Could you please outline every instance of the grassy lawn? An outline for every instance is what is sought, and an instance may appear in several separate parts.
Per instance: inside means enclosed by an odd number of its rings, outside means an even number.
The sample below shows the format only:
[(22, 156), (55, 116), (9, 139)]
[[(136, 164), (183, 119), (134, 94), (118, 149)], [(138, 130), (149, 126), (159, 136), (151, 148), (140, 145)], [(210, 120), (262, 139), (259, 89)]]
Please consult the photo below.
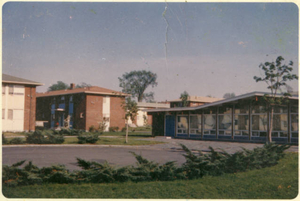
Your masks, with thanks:
[(18, 187), (7, 187), (3, 186), (3, 195), (9, 198), (158, 198), (163, 199), (167, 198), (180, 199), (294, 199), (298, 194), (298, 153), (289, 153), (282, 159), (278, 165), (272, 167), (259, 170), (254, 170), (246, 172), (234, 174), (226, 174), (218, 177), (206, 176), (201, 179), (186, 181), (160, 182), (144, 182), (136, 183), (128, 182), (124, 183), (102, 184), (84, 184), (80, 185), (76, 184), (54, 184), (38, 185)]
[[(129, 143), (125, 143), (125, 137), (115, 137), (117, 138), (101, 137), (100, 135), (100, 139), (97, 141), (96, 145), (143, 145), (160, 144), (165, 142), (152, 141), (140, 140), (135, 139), (131, 137), (129, 137), (128, 142)], [(65, 138), (65, 142), (62, 144), (78, 144), (78, 141), (77, 137), (71, 137), (69, 138)]]
[[(142, 132), (137, 131), (133, 132), (129, 132), (128, 135), (130, 137), (152, 137), (152, 136), (151, 132)], [(124, 136), (125, 138), (126, 133), (124, 132), (105, 132), (99, 136)]]

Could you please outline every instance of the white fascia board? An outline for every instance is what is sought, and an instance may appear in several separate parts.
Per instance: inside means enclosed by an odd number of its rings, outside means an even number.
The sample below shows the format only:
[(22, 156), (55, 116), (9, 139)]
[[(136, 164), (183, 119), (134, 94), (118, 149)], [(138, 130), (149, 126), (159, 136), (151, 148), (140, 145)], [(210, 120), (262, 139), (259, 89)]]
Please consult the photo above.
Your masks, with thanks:
[(42, 86), (45, 84), (41, 83), (38, 83), (24, 82), (11, 81), (7, 81), (3, 80), (2, 83), (13, 84), (28, 85)]

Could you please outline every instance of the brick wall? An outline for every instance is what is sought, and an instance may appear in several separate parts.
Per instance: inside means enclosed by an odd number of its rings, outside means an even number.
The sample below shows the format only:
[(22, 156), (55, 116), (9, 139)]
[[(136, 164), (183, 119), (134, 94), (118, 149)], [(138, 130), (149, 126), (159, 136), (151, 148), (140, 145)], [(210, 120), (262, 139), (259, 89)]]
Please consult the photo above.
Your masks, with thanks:
[(95, 95), (86, 95), (86, 124), (85, 129), (88, 130), (92, 125), (96, 127), (94, 128), (98, 128), (99, 127), (99, 123), (103, 121), (103, 96)]
[(121, 105), (122, 103), (125, 99), (123, 96), (123, 98), (119, 97), (111, 97), (110, 100), (110, 125), (111, 127), (115, 127), (118, 126), (120, 130), (124, 127), (125, 127), (125, 112)]
[(36, 111), (36, 87), (34, 86), (25, 86), (25, 98), (24, 105), (24, 130), (29, 131), (34, 131), (35, 129)]
[[(80, 94), (78, 95), (74, 95), (73, 99), (74, 105), (74, 127), (72, 128), (79, 129), (85, 129), (86, 121), (86, 98), (84, 94)], [(83, 114), (83, 118), (82, 119), (81, 114)]]

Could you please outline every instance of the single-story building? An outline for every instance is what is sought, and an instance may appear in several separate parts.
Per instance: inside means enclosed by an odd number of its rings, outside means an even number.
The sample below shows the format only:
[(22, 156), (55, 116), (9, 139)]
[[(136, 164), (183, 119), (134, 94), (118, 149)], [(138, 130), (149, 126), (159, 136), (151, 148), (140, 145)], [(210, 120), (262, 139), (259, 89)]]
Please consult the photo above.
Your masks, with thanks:
[(16, 131), (20, 132), (25, 131), (35, 131), (36, 111), (36, 87), (44, 84), (37, 82), (17, 77), (5, 74), (2, 74), (2, 131), (11, 131), (16, 132)]
[(151, 103), (139, 102), (137, 103), (138, 111), (137, 116), (133, 122), (130, 119), (128, 123), (132, 126), (133, 123), (135, 126), (143, 126), (152, 125), (152, 115), (148, 115), (146, 111), (146, 110), (151, 109), (166, 108), (170, 108), (170, 104), (160, 103)]
[(51, 128), (61, 127), (79, 129), (88, 131), (92, 126), (98, 128), (101, 123), (105, 122), (106, 128), (105, 130), (108, 131), (109, 127), (119, 127), (121, 130), (125, 125), (125, 112), (122, 106), (122, 102), (124, 102), (126, 94), (117, 91), (95, 86), (80, 88), (75, 88), (75, 84), (71, 83), (70, 89), (46, 92), (44, 93), (37, 93), (37, 114), (36, 119), (39, 121), (49, 122), (46, 127)]
[[(188, 107), (161, 109), (157, 109), (147, 110), (148, 114), (152, 116), (153, 120), (152, 127), (152, 134), (155, 136), (162, 135), (176, 138), (195, 139), (202, 139), (236, 141), (263, 142), (267, 141), (267, 135), (270, 125), (270, 113), (266, 108), (266, 102), (263, 96), (266, 93), (258, 92), (253, 92), (230, 98), (221, 100), (194, 107)], [(273, 123), (272, 140), (277, 142), (288, 143), (298, 143), (298, 94), (288, 98), (288, 102), (279, 106), (275, 106), (273, 117)]]

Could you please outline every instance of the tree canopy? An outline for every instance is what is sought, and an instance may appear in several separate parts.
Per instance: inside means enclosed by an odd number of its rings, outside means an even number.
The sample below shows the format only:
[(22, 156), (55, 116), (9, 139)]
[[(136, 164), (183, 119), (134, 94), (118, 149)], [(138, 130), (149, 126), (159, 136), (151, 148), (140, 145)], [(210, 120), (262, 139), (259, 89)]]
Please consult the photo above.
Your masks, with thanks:
[[(49, 92), (50, 91), (54, 91), (61, 90), (70, 89), (70, 85), (67, 84), (61, 81), (57, 81), (57, 83), (50, 86), (47, 91)], [(84, 82), (81, 82), (81, 84), (77, 84), (75, 87), (75, 88), (79, 88), (90, 87), (91, 85)]]
[(48, 91), (53, 91), (62, 90), (69, 89), (69, 85), (61, 81), (57, 81), (57, 83), (50, 86), (47, 91), (50, 92)]
[(154, 87), (157, 86), (157, 81), (156, 83), (157, 75), (151, 71), (147, 71), (143, 70), (141, 71), (132, 71), (128, 73), (123, 74), (122, 77), (118, 77), (120, 83), (119, 85), (122, 89), (123, 94), (124, 93), (131, 94), (132, 97), (138, 99), (138, 102), (142, 102), (142, 100), (153, 100), (154, 96), (154, 92), (146, 93), (145, 94), (145, 90), (150, 86)]
[(189, 95), (187, 91), (183, 91), (185, 92), (181, 93), (180, 98), (182, 101), (182, 105), (183, 107), (187, 107), (188, 105), (188, 101)]
[(296, 79), (297, 81), (298, 77), (296, 74), (291, 73), (293, 69), (292, 67), (294, 62), (290, 61), (288, 65), (284, 64), (283, 63), (284, 59), (282, 56), (278, 56), (276, 60), (276, 62), (268, 62), (262, 63), (258, 66), (264, 71), (264, 75), (263, 77), (259, 77), (255, 76), (253, 77), (256, 82), (264, 82), (267, 84), (267, 88), (269, 89), (271, 93), (269, 94), (265, 94), (264, 99), (265, 99), (267, 104), (267, 108), (270, 113), (270, 128), (268, 134), (268, 142), (272, 142), (273, 119), (274, 106), (276, 105), (280, 105), (284, 102), (283, 101), (287, 100), (287, 97), (291, 95), (287, 89), (287, 92), (281, 93), (283, 92), (281, 88), (283, 86), (287, 86), (286, 82)]
[(224, 96), (222, 97), (226, 99), (235, 97), (235, 93), (226, 93), (223, 95)]

